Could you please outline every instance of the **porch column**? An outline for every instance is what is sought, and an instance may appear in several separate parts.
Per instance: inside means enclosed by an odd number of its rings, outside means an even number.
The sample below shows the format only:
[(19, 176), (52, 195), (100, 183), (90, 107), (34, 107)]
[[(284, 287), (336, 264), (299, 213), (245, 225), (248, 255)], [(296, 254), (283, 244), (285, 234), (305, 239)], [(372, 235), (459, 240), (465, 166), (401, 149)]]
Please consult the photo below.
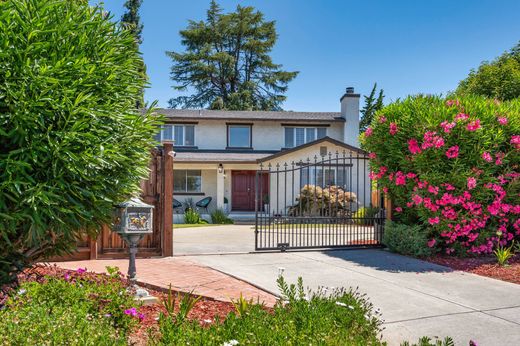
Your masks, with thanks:
[(220, 167), (217, 167), (217, 181), (216, 202), (217, 208), (223, 209), (224, 207), (224, 190), (225, 192), (224, 183), (224, 169)]

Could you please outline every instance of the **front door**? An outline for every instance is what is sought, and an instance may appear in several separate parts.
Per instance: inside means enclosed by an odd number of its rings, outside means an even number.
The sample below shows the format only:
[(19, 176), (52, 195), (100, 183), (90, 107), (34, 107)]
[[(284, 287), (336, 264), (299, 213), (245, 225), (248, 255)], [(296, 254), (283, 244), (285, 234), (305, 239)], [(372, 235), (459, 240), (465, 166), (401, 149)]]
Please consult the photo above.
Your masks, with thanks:
[(232, 171), (232, 209), (239, 211), (254, 211), (255, 187), (255, 171)]

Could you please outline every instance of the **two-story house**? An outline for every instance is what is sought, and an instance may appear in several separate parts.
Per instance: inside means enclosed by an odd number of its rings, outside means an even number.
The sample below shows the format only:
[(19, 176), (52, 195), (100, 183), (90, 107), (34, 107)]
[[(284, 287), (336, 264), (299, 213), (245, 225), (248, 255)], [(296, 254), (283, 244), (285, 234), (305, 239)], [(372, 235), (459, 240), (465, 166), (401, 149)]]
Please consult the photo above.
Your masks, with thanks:
[[(206, 197), (213, 197), (209, 210), (216, 208), (223, 208), (226, 201), (230, 211), (255, 211), (255, 176), (261, 165), (265, 169), (270, 166), (274, 169), (278, 163), (283, 168), (284, 163), (296, 164), (338, 152), (357, 155), (365, 154), (358, 146), (359, 124), (359, 94), (354, 93), (354, 88), (349, 87), (341, 98), (339, 112), (252, 111), (188, 110), (160, 109), (156, 112), (166, 116), (166, 123), (160, 132), (160, 141), (173, 140), (176, 154), (174, 161), (174, 198), (182, 203), (187, 197), (196, 201)], [(345, 172), (340, 172), (341, 167), (329, 165), (331, 167), (315, 167), (297, 172), (291, 184), (298, 186), (309, 183), (320, 185), (340, 185), (347, 189), (352, 189), (345, 180)], [(279, 186), (275, 187), (271, 177), (265, 177), (262, 184), (262, 200), (267, 195), (274, 207), (276, 199), (287, 198), (287, 193)], [(369, 190), (368, 168), (365, 164), (362, 174), (365, 182), (365, 190)], [(350, 178), (359, 179), (359, 169), (350, 164)], [(367, 191), (364, 198), (359, 191), (355, 191), (361, 203), (363, 198), (369, 199)]]

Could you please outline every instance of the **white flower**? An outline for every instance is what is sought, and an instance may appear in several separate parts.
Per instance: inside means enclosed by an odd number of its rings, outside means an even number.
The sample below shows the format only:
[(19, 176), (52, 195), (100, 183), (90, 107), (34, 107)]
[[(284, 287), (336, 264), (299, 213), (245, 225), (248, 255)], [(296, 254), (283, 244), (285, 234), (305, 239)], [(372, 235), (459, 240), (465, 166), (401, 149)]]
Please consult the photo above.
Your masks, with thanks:
[(350, 305), (348, 305), (342, 302), (337, 301), (335, 304), (339, 306), (346, 307), (352, 310), (354, 310), (354, 307)]
[(211, 323), (214, 322), (210, 319), (204, 319), (203, 322), (207, 323)]
[(27, 291), (24, 289), (20, 289), (17, 293), (18, 295), (22, 295), (26, 293)]
[(231, 340), (227, 342), (224, 343), (223, 346), (234, 346), (239, 344), (240, 343), (236, 340), (234, 339), (232, 340)]

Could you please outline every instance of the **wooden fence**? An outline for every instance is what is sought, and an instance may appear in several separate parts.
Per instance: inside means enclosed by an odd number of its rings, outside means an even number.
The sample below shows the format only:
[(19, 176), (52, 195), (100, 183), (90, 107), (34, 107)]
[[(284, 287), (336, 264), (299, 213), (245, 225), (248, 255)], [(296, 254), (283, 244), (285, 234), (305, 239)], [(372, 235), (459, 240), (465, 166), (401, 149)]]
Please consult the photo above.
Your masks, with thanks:
[[(155, 149), (151, 152), (150, 170), (148, 179), (141, 182), (141, 199), (146, 203), (154, 205), (154, 218), (153, 233), (145, 236), (139, 244), (137, 257), (173, 256), (173, 211), (172, 207), (173, 195), (173, 158), (169, 153), (173, 152), (173, 144), (166, 142), (163, 146)], [(57, 261), (80, 260), (103, 258), (120, 258), (127, 257), (127, 246), (117, 233), (112, 232), (108, 225), (103, 225), (97, 239), (84, 238), (78, 242), (77, 251), (71, 255), (52, 259)]]

